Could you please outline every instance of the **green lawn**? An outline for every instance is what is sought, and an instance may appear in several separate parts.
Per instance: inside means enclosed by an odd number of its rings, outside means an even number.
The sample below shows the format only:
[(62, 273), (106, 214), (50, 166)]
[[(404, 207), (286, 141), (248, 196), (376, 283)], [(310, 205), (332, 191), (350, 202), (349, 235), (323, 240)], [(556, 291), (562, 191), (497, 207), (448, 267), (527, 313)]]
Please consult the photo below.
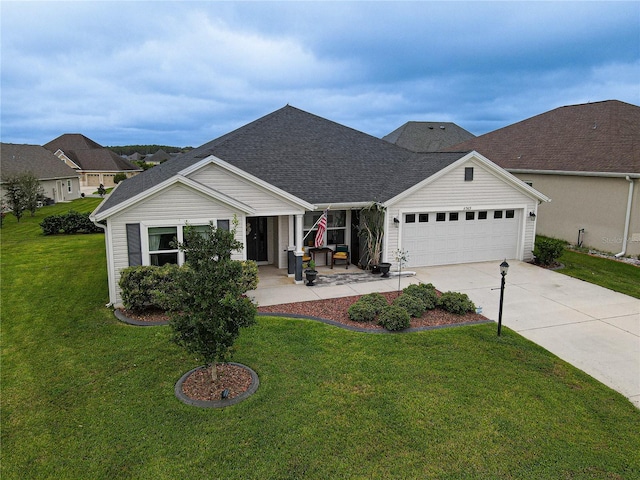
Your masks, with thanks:
[(573, 251), (565, 250), (564, 254), (558, 260), (566, 266), (557, 272), (570, 276), (584, 280), (640, 299), (640, 268), (636, 266), (624, 263)]
[(169, 342), (168, 327), (131, 327), (118, 322), (104, 305), (108, 302), (103, 235), (42, 237), (38, 224), (45, 215), (68, 210), (90, 211), (100, 199), (86, 199), (69, 204), (42, 208), (35, 219), (24, 217), (18, 226), (10, 216), (1, 231), (1, 361), (2, 407), (1, 412), (2, 479), (165, 479), (186, 478), (271, 479), (387, 478), (640, 479), (640, 413), (627, 399), (506, 328), (498, 339), (493, 326), (485, 325), (397, 335), (361, 334), (310, 321), (260, 317), (256, 326), (242, 332), (234, 360), (252, 367), (260, 377), (260, 388), (250, 399), (227, 409), (200, 409), (182, 404), (173, 395), (174, 383), (199, 361)]

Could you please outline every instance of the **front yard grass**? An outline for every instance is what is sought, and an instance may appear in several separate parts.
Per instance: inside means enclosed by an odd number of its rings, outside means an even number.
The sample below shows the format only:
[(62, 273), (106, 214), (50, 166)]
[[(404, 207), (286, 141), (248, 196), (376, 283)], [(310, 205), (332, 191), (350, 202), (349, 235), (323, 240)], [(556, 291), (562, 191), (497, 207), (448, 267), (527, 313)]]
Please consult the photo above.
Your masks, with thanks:
[(564, 254), (557, 260), (565, 266), (557, 271), (569, 276), (581, 279), (594, 284), (640, 299), (640, 268), (636, 266), (622, 262), (594, 256), (570, 250), (565, 250)]
[(241, 332), (234, 360), (252, 367), (260, 376), (260, 388), (250, 399), (227, 409), (200, 409), (180, 403), (172, 390), (180, 376), (200, 362), (169, 342), (169, 327), (133, 327), (120, 323), (104, 305), (108, 302), (104, 242), (102, 234), (43, 237), (37, 225), (46, 214), (93, 210), (100, 199), (87, 199), (64, 206), (44, 207), (35, 219), (24, 216), (19, 225), (10, 216), (1, 231), (2, 330), (1, 335), (2, 387), (0, 476), (4, 479), (77, 478), (120, 479), (226, 478), (230, 479), (299, 478), (514, 478), (558, 479), (640, 478), (640, 413), (627, 399), (506, 328), (499, 339), (493, 326), (484, 325), (396, 335), (361, 334), (310, 321), (259, 316), (256, 326)]

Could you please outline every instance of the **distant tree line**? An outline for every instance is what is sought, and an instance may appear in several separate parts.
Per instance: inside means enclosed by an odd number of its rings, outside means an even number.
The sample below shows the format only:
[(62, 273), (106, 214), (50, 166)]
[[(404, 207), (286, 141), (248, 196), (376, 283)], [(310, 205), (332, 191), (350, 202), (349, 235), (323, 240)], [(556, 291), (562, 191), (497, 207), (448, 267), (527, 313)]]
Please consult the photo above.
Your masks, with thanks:
[(154, 153), (161, 149), (168, 153), (183, 153), (193, 149), (191, 146), (185, 147), (179, 147), (159, 145), (130, 145), (128, 146), (113, 146), (105, 147), (120, 155), (131, 155), (137, 152), (138, 153), (145, 155)]

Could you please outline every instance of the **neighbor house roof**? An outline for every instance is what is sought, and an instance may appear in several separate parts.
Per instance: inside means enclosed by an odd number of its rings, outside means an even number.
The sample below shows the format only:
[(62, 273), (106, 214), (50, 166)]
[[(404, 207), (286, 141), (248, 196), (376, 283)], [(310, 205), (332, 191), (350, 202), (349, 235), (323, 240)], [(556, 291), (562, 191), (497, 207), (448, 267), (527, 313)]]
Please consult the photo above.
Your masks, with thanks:
[(212, 155), (304, 201), (315, 205), (383, 201), (390, 199), (463, 157), (468, 152), (430, 153), (420, 154), (412, 152), (380, 139), (287, 105), (280, 109), (186, 153), (161, 164), (121, 183), (101, 206), (99, 211), (105, 211), (165, 181), (191, 166)]
[(157, 150), (155, 153), (144, 158), (144, 161), (148, 163), (160, 163), (168, 160), (172, 158), (171, 155), (166, 152), (162, 149)]
[(434, 122), (410, 121), (382, 138), (385, 140), (399, 146), (415, 152), (436, 152), (475, 137), (473, 134), (460, 127), (454, 123), (448, 122)]
[(615, 100), (606, 101), (561, 107), (455, 145), (451, 149), (475, 150), (507, 170), (621, 173), (640, 173), (640, 107)]
[(137, 166), (108, 149), (81, 134), (64, 134), (44, 145), (45, 148), (54, 153), (60, 150), (83, 171), (111, 172), (128, 171), (141, 171), (140, 167)]
[(73, 169), (69, 167), (51, 152), (43, 147), (38, 145), (15, 144), (3, 143), (0, 146), (1, 159), (0, 168), (3, 176), (8, 175), (17, 175), (30, 172), (37, 176), (39, 180), (78, 178), (77, 172)]

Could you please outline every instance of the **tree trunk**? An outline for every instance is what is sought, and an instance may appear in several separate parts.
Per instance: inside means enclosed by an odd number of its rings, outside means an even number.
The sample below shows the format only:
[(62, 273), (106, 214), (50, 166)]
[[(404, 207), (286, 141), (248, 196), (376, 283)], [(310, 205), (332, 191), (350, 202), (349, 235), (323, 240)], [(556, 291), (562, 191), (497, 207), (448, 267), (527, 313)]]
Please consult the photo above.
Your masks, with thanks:
[(213, 363), (209, 365), (209, 368), (211, 376), (212, 382), (216, 382), (218, 377), (217, 374), (217, 372), (216, 363)]

